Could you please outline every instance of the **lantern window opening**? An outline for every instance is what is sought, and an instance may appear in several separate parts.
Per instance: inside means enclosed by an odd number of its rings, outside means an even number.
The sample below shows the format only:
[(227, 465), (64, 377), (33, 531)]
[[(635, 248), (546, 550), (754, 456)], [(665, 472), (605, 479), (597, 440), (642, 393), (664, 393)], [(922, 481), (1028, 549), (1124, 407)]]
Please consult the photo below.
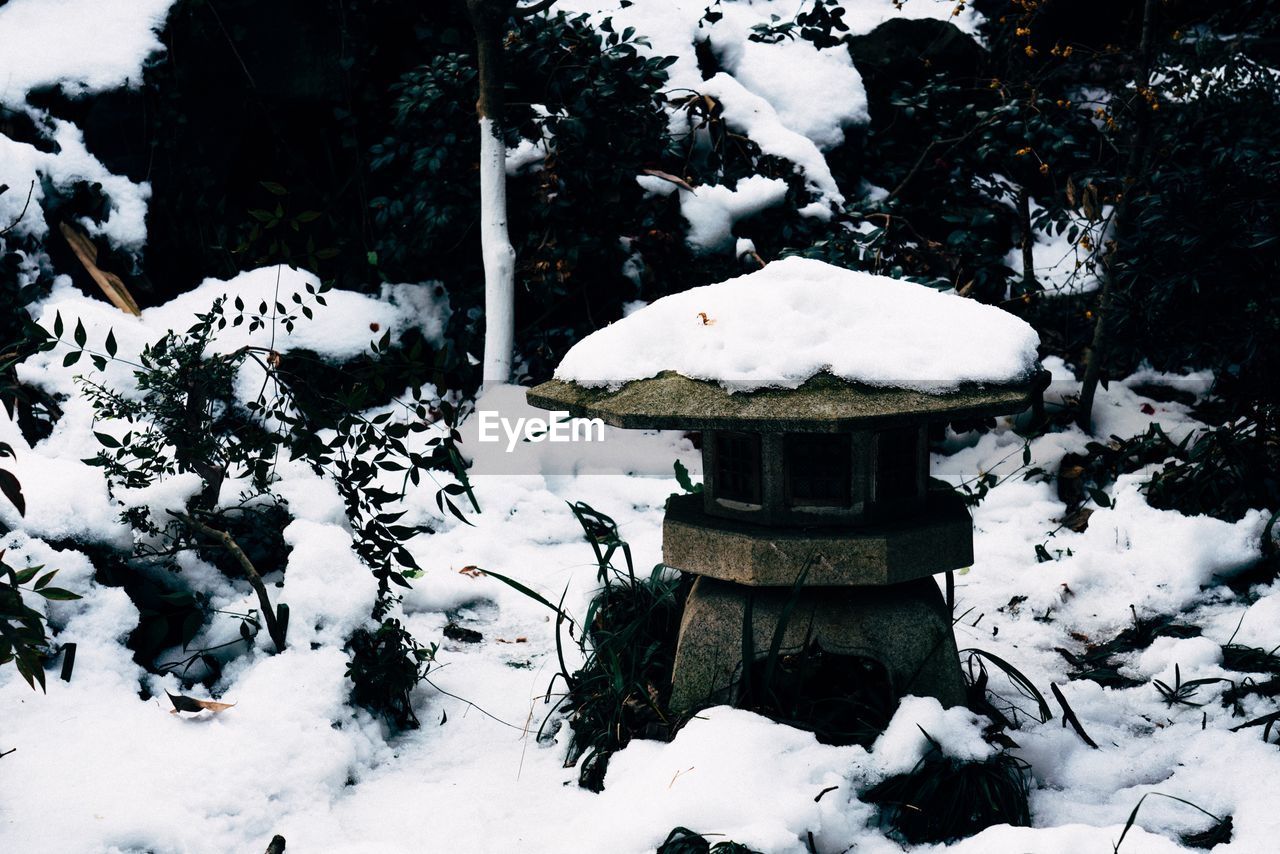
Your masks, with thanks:
[(875, 502), (882, 506), (891, 506), (910, 502), (920, 497), (921, 463), (920, 428), (913, 427), (882, 431), (876, 434), (875, 479)]
[(762, 463), (761, 438), (758, 434), (726, 431), (715, 433), (714, 493), (717, 500), (738, 502), (757, 506), (762, 504)]
[(787, 505), (794, 507), (828, 506), (833, 507), (849, 507), (852, 501), (851, 488), (852, 458), (851, 436), (847, 434), (792, 433), (784, 436), (783, 448), (784, 462), (784, 492)]

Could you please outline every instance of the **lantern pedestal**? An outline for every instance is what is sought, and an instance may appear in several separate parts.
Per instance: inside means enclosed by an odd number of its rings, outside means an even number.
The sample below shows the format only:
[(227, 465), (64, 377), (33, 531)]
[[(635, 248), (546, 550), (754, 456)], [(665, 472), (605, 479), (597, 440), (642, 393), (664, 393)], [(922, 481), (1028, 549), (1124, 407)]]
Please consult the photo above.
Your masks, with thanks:
[(972, 520), (959, 495), (931, 493), (918, 514), (882, 524), (783, 528), (728, 519), (706, 512), (701, 495), (672, 496), (664, 518), (663, 563), (698, 576), (685, 607), (675, 661), (671, 707), (683, 712), (708, 703), (735, 702), (742, 673), (747, 607), (751, 608), (752, 648), (757, 659), (767, 656), (781, 624), (781, 655), (795, 655), (813, 643), (829, 654), (865, 657), (884, 667), (895, 696), (933, 696), (946, 707), (964, 703), (965, 690), (948, 610), (932, 574), (972, 565)]
[(796, 598), (783, 628), (781, 655), (800, 653), (811, 642), (831, 654), (863, 656), (884, 666), (896, 697), (911, 695), (936, 697), (945, 708), (965, 703), (965, 690), (949, 613), (936, 584), (929, 578), (888, 586), (854, 587), (753, 588), (701, 576), (694, 584), (685, 607), (674, 668), (671, 709), (684, 712), (709, 703), (730, 703), (736, 700), (741, 673), (746, 609), (750, 603), (754, 653), (761, 659), (768, 654), (788, 603)]

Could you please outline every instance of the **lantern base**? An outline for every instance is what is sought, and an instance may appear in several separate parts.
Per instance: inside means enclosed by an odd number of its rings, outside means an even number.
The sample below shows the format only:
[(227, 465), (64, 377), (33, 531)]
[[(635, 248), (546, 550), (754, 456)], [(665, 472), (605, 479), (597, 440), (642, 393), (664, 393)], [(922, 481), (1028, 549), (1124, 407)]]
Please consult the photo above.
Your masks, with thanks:
[(785, 587), (751, 587), (701, 576), (691, 590), (684, 611), (673, 672), (672, 711), (683, 712), (707, 705), (737, 701), (743, 664), (745, 613), (750, 601), (753, 649), (757, 660), (767, 657), (788, 606), (779, 653), (792, 655), (815, 643), (828, 654), (868, 657), (884, 667), (896, 698), (908, 695), (936, 697), (944, 707), (963, 705), (966, 694), (950, 617), (938, 586), (929, 578), (885, 586), (804, 587), (797, 592)]

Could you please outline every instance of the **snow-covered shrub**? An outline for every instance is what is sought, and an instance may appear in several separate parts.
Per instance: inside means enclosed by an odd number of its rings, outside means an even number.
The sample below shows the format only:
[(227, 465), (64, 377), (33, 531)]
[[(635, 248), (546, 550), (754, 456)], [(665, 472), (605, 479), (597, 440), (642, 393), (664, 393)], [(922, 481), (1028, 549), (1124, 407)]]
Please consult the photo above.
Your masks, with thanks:
[[(243, 577), (255, 591), (259, 608), (229, 615), (240, 620), (240, 636), (217, 647), (249, 642), (264, 625), (277, 651), (285, 649), (290, 615), (287, 604), (276, 602), (263, 577), (284, 569), (289, 550), (300, 546), (283, 533), (290, 517), (277, 472), (285, 457), (301, 460), (318, 475), (331, 481), (346, 508), (354, 549), (378, 581), (378, 596), (370, 617), (383, 622), (397, 601), (391, 585), (406, 587), (420, 571), (404, 544), (429, 526), (397, 523), (403, 514), (386, 509), (434, 469), (446, 470), (455, 479), (438, 487), (437, 505), (465, 521), (453, 498), (465, 494), (477, 508), (457, 447), (456, 413), (450, 403), (424, 398), (421, 387), (410, 390), (411, 402), (397, 401), (408, 417), (393, 420), (393, 409), (367, 414), (356, 406), (364, 397), (331, 390), (323, 405), (297, 406), (282, 364), (285, 357), (270, 346), (219, 347), (218, 335), (243, 324), (253, 331), (278, 324), (286, 334), (313, 317), (313, 306), (326, 306), (326, 289), (309, 281), (288, 311), (282, 302), (247, 307), (238, 296), (230, 313), (222, 296), (184, 332), (169, 332), (144, 347), (134, 361), (121, 356), (113, 330), (100, 345), (90, 341), (81, 320), (69, 331), (58, 314), (46, 345), (65, 346), (64, 368), (85, 360), (98, 372), (77, 379), (94, 410), (100, 452), (89, 462), (102, 468), (115, 497), (125, 506), (120, 517), (133, 528), (137, 558), (179, 571), (184, 553), (198, 555), (230, 577)], [(371, 684), (399, 654), (424, 671), (430, 658), (405, 630), (385, 622), (374, 646), (357, 641), (350, 649), (365, 656), (376, 647), (378, 665), (352, 666), (358, 696), (372, 699), (374, 710), (390, 713), (399, 726), (409, 725), (403, 711), (377, 697), (380, 690), (403, 695), (402, 679), (390, 687)], [(210, 614), (200, 600), (185, 596), (183, 648)], [(208, 661), (205, 649), (176, 664), (184, 676), (191, 663)], [(133, 581), (125, 589), (141, 603), (152, 592)], [(389, 349), (390, 330), (370, 346), (375, 357)], [(162, 586), (158, 598), (169, 604), (184, 591)], [(410, 434), (428, 434), (412, 445), (405, 444)], [(132, 372), (131, 382), (123, 380), (120, 366)]]
[(345, 675), (352, 683), (351, 700), (356, 704), (382, 717), (397, 730), (418, 728), (419, 722), (413, 710), (410, 693), (426, 675), (435, 657), (437, 646), (423, 647), (394, 619), (386, 619), (375, 630), (360, 628), (353, 633), (345, 647), (351, 654)]

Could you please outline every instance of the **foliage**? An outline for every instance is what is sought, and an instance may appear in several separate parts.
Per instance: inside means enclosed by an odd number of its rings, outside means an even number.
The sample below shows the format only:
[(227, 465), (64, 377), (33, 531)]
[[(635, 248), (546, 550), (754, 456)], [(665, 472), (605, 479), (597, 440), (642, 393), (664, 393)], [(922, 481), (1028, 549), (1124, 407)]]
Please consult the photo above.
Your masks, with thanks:
[(1280, 301), (1273, 289), (1259, 286), (1280, 272), (1280, 153), (1280, 128), (1271, 116), (1280, 97), (1280, 79), (1259, 56), (1249, 28), (1215, 38), (1171, 41), (1157, 90), (1152, 163), (1143, 181), (1132, 195), (1129, 215), (1118, 230), (1113, 274), (1124, 287), (1117, 292), (1113, 371), (1124, 371), (1143, 358), (1159, 369), (1179, 369), (1189, 365), (1214, 367), (1219, 392), (1235, 403), (1228, 415), (1255, 422), (1260, 435), (1273, 435), (1277, 398), (1273, 380), (1280, 363)]
[[(588, 607), (580, 643), (587, 660), (575, 673), (561, 672), (569, 689), (559, 705), (569, 710), (569, 723), (573, 733), (566, 764), (573, 765), (581, 759), (580, 786), (600, 792), (610, 756), (627, 745), (633, 737), (668, 738), (674, 731), (676, 719), (667, 708), (677, 633), (684, 596), (681, 580), (658, 564), (647, 579), (636, 577), (628, 545), (620, 539), (615, 521), (580, 501), (570, 506), (596, 555), (601, 589)], [(617, 568), (611, 560), (621, 552), (626, 568)]]
[(1187, 433), (1179, 442), (1171, 439), (1158, 424), (1151, 424), (1145, 433), (1128, 438), (1112, 437), (1109, 443), (1089, 442), (1084, 456), (1074, 460), (1084, 469), (1079, 481), (1092, 484), (1091, 495), (1121, 474), (1133, 472), (1154, 464), (1161, 464), (1144, 486), (1148, 504), (1163, 509), (1173, 509), (1189, 515), (1206, 515), (1237, 522), (1249, 509), (1275, 507), (1280, 498), (1280, 481), (1277, 477), (1276, 448), (1262, 438), (1264, 428), (1259, 422), (1243, 418), (1234, 422)]
[(886, 729), (897, 707), (897, 700), (884, 667), (874, 660), (863, 657), (831, 653), (812, 643), (790, 655), (773, 653), (751, 664), (743, 681), (744, 687), (735, 704), (794, 727), (813, 732), (820, 743), (837, 745), (857, 744), (867, 747)]
[[(845, 33), (850, 30), (843, 20), (845, 9), (835, 0), (815, 0), (810, 8), (803, 6), (790, 21), (783, 21), (778, 15), (772, 15), (770, 23), (753, 26), (749, 40), (762, 43), (773, 44), (786, 40), (793, 40), (798, 37), (811, 42), (819, 49), (835, 46), (842, 41), (835, 33)], [(721, 13), (711, 12), (703, 18), (710, 21), (717, 20)]]
[(1154, 678), (1151, 682), (1160, 694), (1167, 707), (1171, 708), (1176, 705), (1182, 705), (1190, 707), (1199, 707), (1203, 705), (1192, 700), (1199, 688), (1209, 684), (1213, 684), (1228, 681), (1222, 678), (1204, 678), (1185, 681), (1181, 680), (1180, 665), (1175, 664), (1175, 680), (1173, 686)]
[[(405, 511), (387, 508), (435, 470), (448, 471), (455, 480), (438, 486), (436, 500), (440, 510), (467, 521), (454, 499), (464, 495), (478, 511), (458, 448), (457, 411), (447, 401), (425, 399), (420, 388), (377, 414), (363, 415), (364, 391), (350, 391), (297, 406), (280, 354), (270, 347), (247, 346), (221, 353), (213, 345), (218, 332), (230, 326), (291, 329), (312, 316), (312, 305), (324, 305), (325, 286), (308, 285), (306, 297), (298, 295), (290, 305), (261, 303), (255, 311), (236, 298), (232, 315), (221, 298), (185, 332), (170, 332), (143, 350), (136, 363), (120, 358), (113, 332), (108, 331), (100, 350), (91, 348), (81, 321), (69, 333), (59, 315), (45, 345), (68, 347), (63, 363), (69, 367), (84, 358), (99, 372), (112, 360), (133, 368), (134, 389), (125, 391), (88, 376), (79, 379), (103, 429), (95, 434), (104, 449), (91, 462), (102, 467), (112, 488), (141, 488), (173, 474), (192, 472), (200, 476), (201, 490), (181, 507), (165, 508), (164, 518), (154, 518), (148, 507), (130, 507), (122, 516), (139, 534), (138, 556), (171, 565), (174, 554), (193, 548), (232, 576), (246, 579), (257, 595), (259, 607), (244, 614), (224, 614), (240, 621), (240, 640), (248, 643), (264, 626), (278, 651), (284, 648), (288, 622), (288, 605), (271, 602), (262, 574), (284, 567), (286, 553), (280, 533), (288, 519), (287, 505), (274, 491), (276, 463), (283, 454), (304, 460), (316, 473), (331, 479), (346, 504), (356, 551), (378, 580), (378, 598), (372, 617), (385, 623), (373, 642), (351, 648), (384, 664), (366, 662), (354, 671), (360, 697), (368, 697), (399, 726), (407, 725), (404, 710), (361, 681), (371, 673), (396, 672), (387, 661), (386, 643), (397, 642), (404, 657), (422, 662), (422, 648), (403, 630), (384, 621), (396, 601), (391, 585), (406, 587), (421, 572), (404, 544), (429, 527), (398, 524)], [(185, 648), (209, 613), (201, 601), (179, 586), (145, 585), (124, 582), (144, 613), (152, 650), (176, 639)], [(233, 383), (244, 366), (255, 367), (263, 377), (257, 398), (241, 403)], [(197, 661), (218, 670), (211, 649), (202, 649), (183, 660), (158, 665), (184, 674)], [(249, 484), (237, 502), (229, 505), (219, 496), (228, 480)], [(390, 332), (370, 344), (374, 359), (390, 349)], [(398, 490), (383, 484), (387, 476), (400, 479)], [(430, 432), (411, 448), (409, 436)], [(319, 439), (321, 425), (333, 434)]]
[(1202, 632), (1198, 627), (1179, 622), (1174, 616), (1162, 615), (1139, 617), (1136, 610), (1131, 607), (1132, 624), (1107, 641), (1087, 643), (1085, 650), (1078, 654), (1059, 647), (1056, 651), (1074, 668), (1069, 674), (1070, 679), (1088, 679), (1106, 687), (1120, 688), (1139, 686), (1142, 682), (1120, 674), (1117, 656), (1145, 650), (1159, 637), (1184, 638), (1197, 637)]
[[(14, 507), (20, 515), (25, 515), (25, 498), (22, 492), (21, 485), (16, 476), (11, 472), (5, 469), (0, 469), (0, 492)], [(8, 443), (0, 442), (0, 458), (14, 456), (12, 448)]]
[[(50, 601), (67, 601), (81, 599), (79, 595), (50, 584), (58, 570), (44, 571), (44, 566), (31, 566), (18, 571), (2, 561), (4, 552), (0, 552), (0, 666), (13, 662), (20, 674), (33, 689), (38, 685), (43, 692), (45, 685), (44, 661), (58, 652), (50, 643), (47, 635), (44, 615), (24, 602), (23, 593), (38, 596)], [(74, 644), (70, 644), (62, 677), (69, 678)]]
[(354, 703), (382, 717), (397, 730), (418, 728), (419, 722), (412, 709), (411, 692), (425, 677), (435, 659), (437, 644), (424, 648), (394, 619), (386, 619), (373, 631), (363, 628), (355, 630), (345, 646), (351, 655), (345, 675), (352, 683), (351, 698)]
[[(607, 23), (594, 30), (583, 17), (562, 14), (518, 20), (506, 41), (509, 145), (522, 139), (546, 148), (541, 167), (508, 180), (509, 209), (521, 283), (519, 317), (537, 318), (520, 331), (533, 372), (546, 373), (571, 341), (556, 335), (557, 327), (595, 325), (620, 314), (620, 303), (636, 296), (635, 287), (620, 272), (629, 254), (618, 237), (643, 235), (656, 215), (633, 176), (659, 163), (667, 143), (660, 90), (670, 59), (640, 56), (634, 31), (615, 33)], [(370, 164), (377, 193), (371, 201), (372, 219), (380, 234), (373, 248), (381, 271), (394, 279), (431, 268), (445, 283), (455, 306), (481, 306), (478, 239), (473, 226), (478, 217), (478, 195), (472, 182), (456, 176), (473, 174), (479, 132), (471, 107), (476, 83), (473, 57), (457, 50), (434, 54), (427, 63), (402, 75), (390, 90), (393, 102), (384, 137), (370, 149)], [(472, 350), (480, 332), (475, 317), (459, 311), (450, 338)]]
[[(988, 51), (977, 50), (946, 23), (896, 21), (867, 36), (840, 35), (838, 18), (800, 32), (819, 46), (838, 41), (848, 46), (866, 83), (871, 103), (871, 125), (828, 157), (840, 178), (864, 179), (884, 191), (851, 201), (826, 235), (795, 251), (834, 262), (947, 287), (988, 302), (1029, 299), (1044, 287), (1021, 261), (1009, 267), (1009, 248), (1032, 240), (1032, 232), (1068, 233), (1071, 241), (1095, 239), (1102, 208), (1097, 189), (1084, 192), (1099, 170), (1100, 130), (1070, 92), (1086, 59), (1057, 48), (1043, 56), (1026, 52), (1022, 33), (1027, 23), (1010, 14), (987, 28)], [(1059, 189), (1066, 183), (1081, 188), (1080, 198), (1064, 203)], [(1081, 274), (1093, 263), (1085, 251)]]
[[(34, 192), (33, 183), (28, 189), (28, 199), (21, 214), (12, 222), (0, 227), (0, 355), (0, 402), (11, 419), (17, 422), (25, 437), (32, 441), (46, 437), (61, 410), (48, 394), (18, 383), (15, 367), (39, 350), (46, 337), (26, 312), (26, 306), (48, 292), (53, 278), (39, 264), (38, 241), (30, 237), (20, 237), (12, 232), (30, 214), (30, 194)], [(0, 486), (15, 505), (12, 482), (5, 471), (0, 469)], [(0, 456), (11, 456), (11, 448), (8, 453), (0, 449)], [(0, 184), (0, 195), (9, 189)]]
[[(975, 712), (992, 720), (992, 729), (1006, 728), (1015, 729), (1020, 727), (1019, 715), (1044, 723), (1052, 719), (1052, 712), (1044, 696), (1029, 678), (1009, 662), (990, 652), (975, 648), (959, 650), (966, 665), (962, 670), (966, 683), (967, 705)], [(1035, 702), (1035, 713), (1029, 713), (1016, 702), (1000, 696), (989, 687), (990, 677), (986, 665), (987, 661), (1004, 673), (1012, 686), (1023, 699)]]
[(861, 799), (881, 806), (881, 818), (910, 844), (945, 842), (971, 835), (996, 824), (1027, 826), (1031, 823), (1028, 805), (1030, 767), (1025, 762), (1004, 752), (982, 761), (965, 761), (946, 756), (937, 742), (925, 732), (930, 745), (926, 754), (910, 772), (889, 777), (863, 794)]
[(724, 840), (713, 843), (706, 838), (708, 834), (700, 834), (683, 827), (675, 827), (668, 835), (664, 841), (657, 849), (656, 854), (760, 854), (754, 850), (732, 840)]
[(1113, 852), (1118, 853), (1128, 832), (1134, 824), (1141, 808), (1147, 797), (1155, 795), (1189, 806), (1213, 820), (1214, 824), (1204, 832), (1181, 834), (1181, 842), (1188, 847), (1210, 849), (1220, 843), (1230, 843), (1233, 831), (1233, 817), (1229, 815), (1224, 817), (1220, 817), (1185, 799), (1159, 792), (1152, 791), (1145, 794), (1140, 798), (1129, 815), (1119, 838), (1113, 846)]

